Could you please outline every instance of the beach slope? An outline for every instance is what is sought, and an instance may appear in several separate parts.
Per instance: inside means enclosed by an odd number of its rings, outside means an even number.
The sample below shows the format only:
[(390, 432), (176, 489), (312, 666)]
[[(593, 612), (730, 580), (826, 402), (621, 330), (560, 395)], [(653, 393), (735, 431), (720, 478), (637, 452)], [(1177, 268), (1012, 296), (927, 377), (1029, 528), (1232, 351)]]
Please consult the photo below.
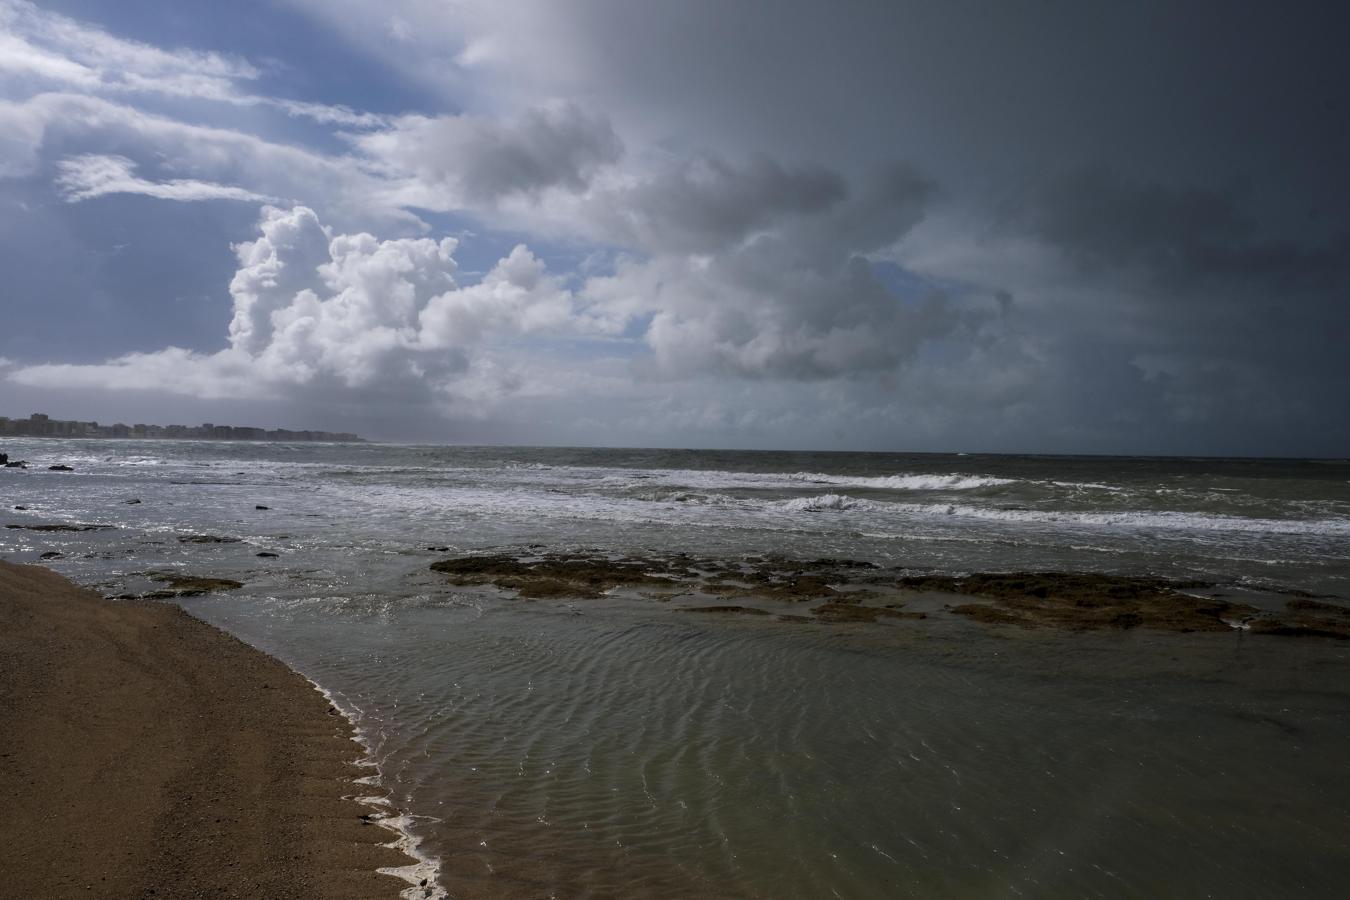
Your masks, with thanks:
[(108, 601), (43, 568), (0, 563), (0, 797), (8, 809), (0, 821), (0, 879), (8, 896), (31, 897), (393, 898), (407, 884), (375, 870), (411, 862), (400, 853), (382, 846), (392, 835), (360, 818), (370, 810), (342, 796), (362, 792), (350, 779), (362, 774), (351, 762), (360, 755), (347, 723), (306, 680), (258, 650), (168, 604)]

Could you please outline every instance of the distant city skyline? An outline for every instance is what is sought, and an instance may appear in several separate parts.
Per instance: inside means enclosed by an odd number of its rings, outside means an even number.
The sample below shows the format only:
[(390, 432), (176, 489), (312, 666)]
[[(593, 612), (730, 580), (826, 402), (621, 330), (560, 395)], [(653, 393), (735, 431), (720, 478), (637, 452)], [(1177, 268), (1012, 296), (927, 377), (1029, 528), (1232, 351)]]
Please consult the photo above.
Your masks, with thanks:
[(107, 425), (92, 421), (54, 419), (44, 413), (32, 413), (26, 418), (0, 417), (0, 436), (99, 438), (194, 439), (260, 441), (311, 441), (362, 442), (362, 438), (353, 433), (276, 428), (272, 429), (248, 426), (217, 425), (209, 422), (194, 426), (175, 424), (164, 425), (140, 423), (129, 425), (122, 423)]

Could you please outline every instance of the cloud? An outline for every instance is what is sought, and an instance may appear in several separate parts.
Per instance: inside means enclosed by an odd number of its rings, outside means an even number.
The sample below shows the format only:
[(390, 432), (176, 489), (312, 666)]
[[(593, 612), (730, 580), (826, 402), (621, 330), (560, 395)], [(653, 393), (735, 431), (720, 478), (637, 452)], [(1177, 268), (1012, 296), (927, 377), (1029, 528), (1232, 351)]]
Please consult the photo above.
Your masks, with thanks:
[(1244, 293), (1334, 288), (1350, 277), (1350, 228), (1322, 239), (1308, 234), (1300, 240), (1268, 233), (1246, 207), (1244, 192), (1186, 184), (1180, 186), (1128, 177), (1112, 170), (1096, 167), (1052, 180), (1032, 201), (1011, 227), (1027, 227), (1062, 253), (1076, 266), (1092, 273), (1114, 272), (1137, 276), (1153, 286), (1174, 290), (1201, 290), (1219, 287)]
[(847, 186), (842, 176), (817, 164), (790, 168), (762, 153), (739, 165), (707, 153), (672, 161), (646, 176), (631, 177), (613, 186), (602, 186), (587, 199), (584, 212), (601, 235), (612, 242), (658, 252), (708, 253), (738, 243), (758, 229), (777, 227), (785, 218), (823, 214), (839, 204), (846, 196)]
[[(10, 230), (32, 229), (39, 207), (53, 229), (48, 255), (69, 279), (19, 280), (28, 296), (78, 293), (107, 308), (135, 310), (136, 266), (112, 242), (160, 247), (165, 230), (208, 221), (222, 270), (231, 266), (225, 243), (243, 237), (227, 304), (220, 275), (164, 293), (200, 324), (190, 336), (127, 327), (103, 366), (13, 366), (3, 375), (38, 382), (399, 409), (410, 419), (445, 410), (567, 434), (567, 415), (613, 424), (621, 417), (650, 440), (736, 432), (786, 444), (825, 421), (880, 447), (909, 437), (989, 447), (1111, 449), (1146, 433), (1191, 452), (1209, 435), (1249, 448), (1269, 434), (1329, 447), (1350, 424), (1350, 372), (1343, 363), (1350, 242), (1337, 212), (1347, 201), (1344, 53), (1322, 12), (1295, 17), (1249, 6), (1222, 20), (1155, 2), (1086, 14), (902, 3), (859, 5), (844, 16), (815, 2), (673, 4), (292, 0), (345, 37), (316, 49), (363, 53), (375, 79), (349, 95), (393, 109), (393, 95), (422, 105), (396, 117), (267, 94), (283, 77), (324, 78), (326, 55), (298, 53), (280, 68), (238, 31), (221, 30), (239, 53), (150, 46), (16, 0), (0, 0), (0, 174)], [(249, 210), (236, 204), (73, 203), (120, 192), (176, 200), (304, 203), (263, 214), (257, 235), (242, 230)], [(6, 355), (68, 344), (26, 341), (12, 322)], [(476, 235), (463, 249), (443, 234)]]
[(230, 285), (234, 308), (226, 348), (210, 355), (172, 346), (158, 352), (128, 354), (94, 366), (42, 365), (20, 368), (9, 376), (16, 383), (33, 386), (165, 391), (209, 398), (303, 396), (318, 402), (397, 396), (403, 403), (416, 396), (451, 402), (469, 385), (480, 402), (489, 384), (510, 387), (510, 367), (497, 360), (476, 360), (474, 351), (488, 339), (535, 333), (585, 334), (595, 327), (526, 248), (518, 247), (474, 286), (461, 287), (455, 282), (454, 239), (377, 239), (368, 234), (332, 235), (306, 206), (287, 210), (265, 207), (257, 238), (235, 248), (240, 265)]
[(92, 93), (141, 94), (217, 102), (242, 107), (270, 107), (291, 116), (311, 119), (320, 123), (359, 128), (377, 127), (388, 121), (385, 117), (353, 110), (347, 107), (269, 97), (240, 90), (240, 85), (256, 81), (263, 73), (247, 60), (225, 54), (184, 49), (168, 50), (141, 42), (124, 39), (71, 18), (42, 9), (22, 0), (0, 0), (0, 74), (34, 79), (59, 87)]
[[(122, 153), (69, 154), (92, 159), (135, 156), (155, 159), (157, 169), (183, 177), (177, 181), (236, 186), (238, 190), (259, 198), (322, 197), (326, 214), (346, 224), (366, 222), (423, 228), (421, 219), (402, 208), (394, 194), (397, 186), (375, 174), (360, 159), (332, 155), (226, 128), (186, 122), (92, 96), (63, 93), (41, 93), (18, 102), (0, 101), (0, 121), (6, 137), (0, 140), (0, 176), (29, 177), (40, 171), (44, 157), (68, 148), (117, 147)], [(70, 170), (78, 194), (84, 186), (78, 179), (84, 168), (78, 161)], [(90, 166), (90, 174), (115, 172), (113, 166)]]
[(273, 198), (237, 187), (189, 179), (176, 179), (163, 182), (153, 182), (134, 176), (135, 164), (126, 157), (114, 155), (86, 154), (63, 159), (58, 165), (57, 186), (66, 202), (77, 202), (111, 194), (136, 194), (175, 201), (196, 201), (224, 199), (263, 203), (279, 202)]
[[(613, 275), (590, 279), (573, 292), (523, 245), (516, 246), (473, 285), (458, 284), (455, 239), (404, 238), (381, 240), (365, 233), (334, 235), (310, 208), (264, 208), (257, 238), (235, 247), (239, 266), (230, 284), (233, 313), (224, 350), (207, 354), (174, 347), (152, 353), (133, 353), (93, 366), (31, 365), (10, 373), (12, 382), (33, 386), (169, 391), (204, 397), (305, 397), (316, 403), (422, 397), (427, 404), (479, 412), (516, 394), (544, 395), (585, 376), (560, 370), (544, 374), (524, 361), (580, 341), (602, 346), (614, 342), (651, 375), (685, 380), (717, 372), (760, 378), (817, 379), (891, 369), (911, 357), (922, 342), (950, 333), (961, 321), (940, 296), (904, 304), (881, 285), (867, 260), (853, 253), (854, 241), (805, 253), (797, 241), (858, 233), (845, 226), (862, 215), (852, 204), (841, 204), (809, 229), (762, 236), (711, 258), (667, 254), (647, 260), (628, 259)], [(919, 185), (909, 185), (918, 195), (896, 194), (891, 203), (921, 204)], [(896, 228), (919, 215), (913, 208), (892, 222)], [(894, 229), (872, 233), (873, 241), (896, 236)]]
[(593, 197), (592, 217), (617, 240), (627, 240), (647, 255), (623, 260), (612, 275), (589, 278), (581, 292), (600, 308), (650, 320), (644, 336), (654, 355), (654, 375), (681, 377), (710, 369), (740, 376), (815, 379), (889, 371), (912, 357), (923, 342), (951, 334), (962, 318), (938, 292), (902, 298), (880, 282), (869, 256), (899, 240), (922, 219), (933, 194), (932, 185), (908, 167), (890, 166), (850, 190), (843, 176), (815, 166), (792, 170), (762, 156), (740, 167), (708, 159), (695, 166), (680, 165), (645, 182)]
[(439, 191), (448, 195), (447, 205), (489, 203), (513, 193), (534, 196), (548, 188), (583, 191), (598, 168), (618, 161), (623, 147), (606, 118), (588, 114), (570, 102), (551, 108), (533, 108), (508, 121), (469, 115), (432, 117), (407, 115), (394, 121), (389, 128), (354, 138), (358, 148), (397, 177), (416, 178), (418, 191)]

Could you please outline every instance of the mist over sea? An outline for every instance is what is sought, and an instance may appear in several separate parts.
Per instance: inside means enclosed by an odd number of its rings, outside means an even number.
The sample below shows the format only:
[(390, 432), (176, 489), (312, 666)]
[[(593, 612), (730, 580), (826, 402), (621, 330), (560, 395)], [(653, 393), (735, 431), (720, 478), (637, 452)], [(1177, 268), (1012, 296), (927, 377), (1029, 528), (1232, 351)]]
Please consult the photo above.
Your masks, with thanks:
[[(1350, 641), (1142, 631), (1075, 633), (998, 628), (949, 616), (861, 625), (679, 616), (679, 606), (616, 592), (598, 599), (517, 600), (495, 589), (456, 586), (428, 568), (437, 559), (474, 553), (688, 554), (699, 559), (852, 559), (913, 573), (1077, 571), (1206, 581), (1224, 595), (1264, 609), (1297, 594), (1350, 603), (1350, 461), (757, 452), (19, 439), (0, 447), (33, 467), (0, 471), (0, 525), (97, 524), (116, 527), (68, 534), (0, 528), (0, 557), (18, 562), (38, 561), (110, 595), (137, 589), (145, 571), (169, 570), (241, 580), (241, 590), (184, 599), (185, 607), (285, 660), (329, 690), (368, 733), (395, 806), (407, 812), (451, 895), (758, 898), (1102, 895), (1340, 896), (1349, 869)], [(225, 543), (182, 543), (191, 534), (227, 538)]]

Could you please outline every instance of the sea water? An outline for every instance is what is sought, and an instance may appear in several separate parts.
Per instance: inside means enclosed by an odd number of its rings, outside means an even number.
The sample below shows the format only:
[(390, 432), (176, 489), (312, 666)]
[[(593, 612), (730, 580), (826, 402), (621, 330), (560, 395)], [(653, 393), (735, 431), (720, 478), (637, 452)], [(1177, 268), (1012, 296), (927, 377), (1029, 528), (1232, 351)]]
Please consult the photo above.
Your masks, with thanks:
[[(520, 600), (493, 589), (454, 586), (428, 568), (436, 559), (479, 552), (677, 554), (730, 562), (748, 556), (855, 559), (908, 573), (1037, 570), (1082, 571), (1206, 580), (1235, 600), (1276, 607), (1295, 591), (1343, 604), (1350, 595), (1350, 461), (1320, 461), (506, 448), (147, 441), (11, 440), (2, 448), (33, 467), (0, 471), (0, 523), (116, 525), (76, 534), (0, 528), (0, 557), (45, 564), (111, 595), (137, 589), (138, 573), (166, 569), (242, 580), (243, 589), (183, 600), (189, 610), (278, 656), (329, 690), (365, 730), (394, 807), (406, 814), (451, 895), (519, 897), (952, 897), (1020, 895), (1341, 896), (1350, 866), (1350, 650), (1338, 641), (1229, 634), (1070, 633), (994, 628), (947, 615), (877, 624), (786, 624), (774, 617), (700, 619), (622, 592), (596, 599)], [(181, 543), (190, 534), (228, 538), (230, 543)]]

